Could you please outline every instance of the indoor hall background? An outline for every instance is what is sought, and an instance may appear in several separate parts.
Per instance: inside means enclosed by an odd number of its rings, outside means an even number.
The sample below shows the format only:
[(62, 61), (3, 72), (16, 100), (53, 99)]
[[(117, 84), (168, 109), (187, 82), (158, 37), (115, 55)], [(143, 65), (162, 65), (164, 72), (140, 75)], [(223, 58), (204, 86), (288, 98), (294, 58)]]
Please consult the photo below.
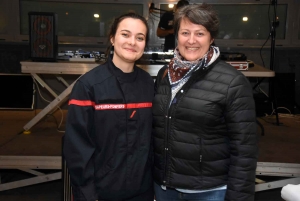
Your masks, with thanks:
[[(34, 126), (30, 135), (22, 135), (22, 127), (40, 110), (28, 111), (10, 111), (0, 110), (0, 154), (15, 155), (59, 156), (61, 153), (61, 138), (63, 134), (57, 130), (57, 126), (60, 120), (60, 112), (57, 112), (53, 115), (48, 116), (36, 125)], [(261, 137), (259, 142), (260, 150), (259, 161), (294, 163), (300, 163), (299, 156), (295, 153), (299, 152), (299, 120), (298, 116), (286, 114), (280, 115), (280, 126), (273, 125), (275, 116), (259, 118), (265, 129), (265, 136)], [(7, 33), (0, 32), (0, 73), (21, 73), (20, 61), (27, 60), (29, 56), (28, 42), (21, 40), (16, 40), (19, 36), (16, 27), (9, 29)], [(59, 180), (42, 184), (0, 192), (0, 200), (5, 200), (9, 201), (22, 199), (23, 201), (30, 200), (61, 200), (62, 194), (62, 182)], [(290, 74), (294, 74), (295, 80), (289, 80), (289, 84), (295, 82), (295, 101), (299, 106), (300, 100), (300, 62), (299, 57), (300, 53), (298, 41), (298, 46), (294, 44), (288, 46), (276, 47), (274, 69), (276, 73)], [(265, 67), (269, 69), (270, 53), (270, 48), (265, 46), (260, 53), (260, 46), (252, 47), (247, 46), (243, 47), (236, 47), (236, 43), (228, 46), (223, 46), (224, 51), (238, 52), (242, 52), (250, 59), (256, 63), (263, 66), (262, 58), (264, 59)], [(19, 23), (10, 23), (20, 20), (16, 11), (19, 6), (15, 6), (19, 0), (12, 0), (10, 1), (0, 1), (0, 6), (9, 12), (9, 22), (4, 24), (15, 25)], [(1, 178), (1, 182), (13, 181), (22, 178), (27, 178), (31, 175), (29, 174), (14, 170), (0, 170)], [(65, 44), (59, 44), (59, 51), (70, 50), (76, 50), (79, 48), (83, 48), (91, 50), (99, 50), (99, 46), (105, 50), (104, 45), (98, 44), (73, 44), (69, 45)], [(268, 200), (273, 201), (280, 200), (280, 189), (267, 191), (256, 193), (256, 200)], [(56, 79), (51, 76), (46, 76), (47, 81), (51, 86), (59, 91), (65, 87)], [(47, 106), (47, 103), (43, 101), (39, 95), (37, 95), (35, 108), (41, 109)], [(267, 79), (259, 86), (267, 93), (268, 91), (268, 80)], [(44, 97), (48, 99), (54, 98), (44, 89), (41, 89)], [(290, 7), (299, 8), (299, 0), (294, 0)], [(289, 13), (289, 19), (298, 19), (298, 24), (300, 15), (294, 16)], [(289, 26), (289, 31), (296, 33), (300, 31)], [(5, 97), (9, 98), (9, 94), (2, 94), (1, 98)], [(71, 76), (68, 81), (72, 82), (75, 78)], [(156, 27), (152, 27), (152, 37), (154, 32)], [(290, 104), (291, 99), (283, 99)], [(280, 107), (285, 106), (285, 102), (277, 106)], [(299, 107), (294, 110), (299, 114)], [(64, 130), (64, 122), (60, 129)], [(285, 110), (280, 110), (280, 112), (288, 112)], [(21, 39), (27, 39), (23, 35)], [(252, 81), (255, 85), (256, 79)], [(64, 104), (63, 108), (68, 109)], [(264, 117), (266, 110), (262, 114)], [(267, 114), (272, 114), (268, 110)], [(0, 87), (6, 87), (8, 84)], [(266, 179), (275, 179), (269, 177)], [(155, 3), (160, 1), (154, 0)], [(12, 9), (5, 9), (9, 7)]]

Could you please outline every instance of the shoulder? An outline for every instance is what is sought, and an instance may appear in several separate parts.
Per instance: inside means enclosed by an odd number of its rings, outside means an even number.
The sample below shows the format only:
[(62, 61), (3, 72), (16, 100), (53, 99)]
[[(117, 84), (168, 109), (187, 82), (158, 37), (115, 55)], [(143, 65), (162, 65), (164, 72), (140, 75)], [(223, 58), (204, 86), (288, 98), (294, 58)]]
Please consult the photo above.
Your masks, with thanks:
[(94, 68), (80, 77), (78, 80), (79, 81), (86, 85), (92, 86), (98, 83), (100, 83), (112, 76), (113, 76), (109, 69), (108, 64), (107, 62), (104, 63)]
[(243, 75), (242, 73), (235, 68), (229, 64), (222, 60), (218, 60), (213, 69), (212, 68), (212, 72), (216, 72), (217, 74), (217, 72), (230, 75), (234, 76)]
[(212, 67), (208, 74), (206, 75), (206, 79), (212, 81), (210, 82), (215, 82), (225, 84), (229, 86), (234, 85), (239, 85), (249, 84), (249, 82), (248, 80), (243, 73), (239, 71), (229, 64), (224, 61), (220, 60), (218, 60)]
[(135, 65), (135, 70), (139, 71), (138, 72), (139, 79), (143, 80), (142, 81), (152, 85), (154, 84), (153, 79), (150, 75), (149, 73), (142, 69), (136, 66)]
[(164, 19), (173, 19), (174, 17), (174, 16), (173, 12), (168, 11), (164, 13), (161, 18)]
[(163, 66), (160, 70), (159, 70), (156, 78), (154, 87), (155, 93), (156, 93), (158, 89), (161, 84), (161, 83), (165, 76), (166, 77), (167, 75), (168, 65)]
[(158, 80), (161, 80), (162, 79), (166, 76), (167, 72), (168, 65), (164, 65), (158, 72), (157, 77)]

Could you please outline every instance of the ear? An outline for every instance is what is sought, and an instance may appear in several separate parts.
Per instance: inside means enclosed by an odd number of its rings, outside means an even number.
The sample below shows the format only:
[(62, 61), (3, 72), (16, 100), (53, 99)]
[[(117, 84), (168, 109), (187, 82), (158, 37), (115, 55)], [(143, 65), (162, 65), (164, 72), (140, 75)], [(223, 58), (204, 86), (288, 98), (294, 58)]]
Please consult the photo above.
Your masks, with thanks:
[(214, 41), (214, 38), (213, 40), (212, 38), (210, 43), (211, 45)]
[(112, 36), (110, 39), (110, 41), (113, 47), (114, 41)]

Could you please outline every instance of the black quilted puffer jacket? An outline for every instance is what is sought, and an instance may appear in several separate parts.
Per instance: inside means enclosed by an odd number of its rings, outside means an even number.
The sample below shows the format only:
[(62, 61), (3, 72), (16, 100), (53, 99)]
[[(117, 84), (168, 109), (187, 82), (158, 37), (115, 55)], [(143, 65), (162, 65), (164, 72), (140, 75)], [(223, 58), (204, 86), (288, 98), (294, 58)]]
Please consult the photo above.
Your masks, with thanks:
[(205, 190), (227, 185), (226, 200), (247, 201), (254, 200), (255, 186), (255, 173), (258, 153), (255, 105), (251, 85), (243, 74), (225, 62), (218, 59), (207, 68), (203, 67), (195, 72), (177, 94), (170, 105), (171, 91), (168, 75), (164, 76), (166, 66), (159, 71), (156, 83), (156, 93), (153, 104), (154, 128), (154, 178), (156, 183), (172, 188), (195, 190)]

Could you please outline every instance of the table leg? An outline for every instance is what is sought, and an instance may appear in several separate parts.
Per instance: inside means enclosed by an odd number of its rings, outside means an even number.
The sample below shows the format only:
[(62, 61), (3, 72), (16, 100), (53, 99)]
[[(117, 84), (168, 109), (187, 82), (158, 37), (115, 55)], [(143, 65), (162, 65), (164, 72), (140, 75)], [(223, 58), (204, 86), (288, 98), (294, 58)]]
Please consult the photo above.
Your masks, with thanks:
[(76, 81), (75, 81), (67, 88), (58, 96), (50, 103), (39, 113), (23, 127), (25, 131), (27, 131), (38, 122), (46, 115), (52, 111), (54, 109), (55, 109), (63, 103), (68, 97), (69, 96)]

